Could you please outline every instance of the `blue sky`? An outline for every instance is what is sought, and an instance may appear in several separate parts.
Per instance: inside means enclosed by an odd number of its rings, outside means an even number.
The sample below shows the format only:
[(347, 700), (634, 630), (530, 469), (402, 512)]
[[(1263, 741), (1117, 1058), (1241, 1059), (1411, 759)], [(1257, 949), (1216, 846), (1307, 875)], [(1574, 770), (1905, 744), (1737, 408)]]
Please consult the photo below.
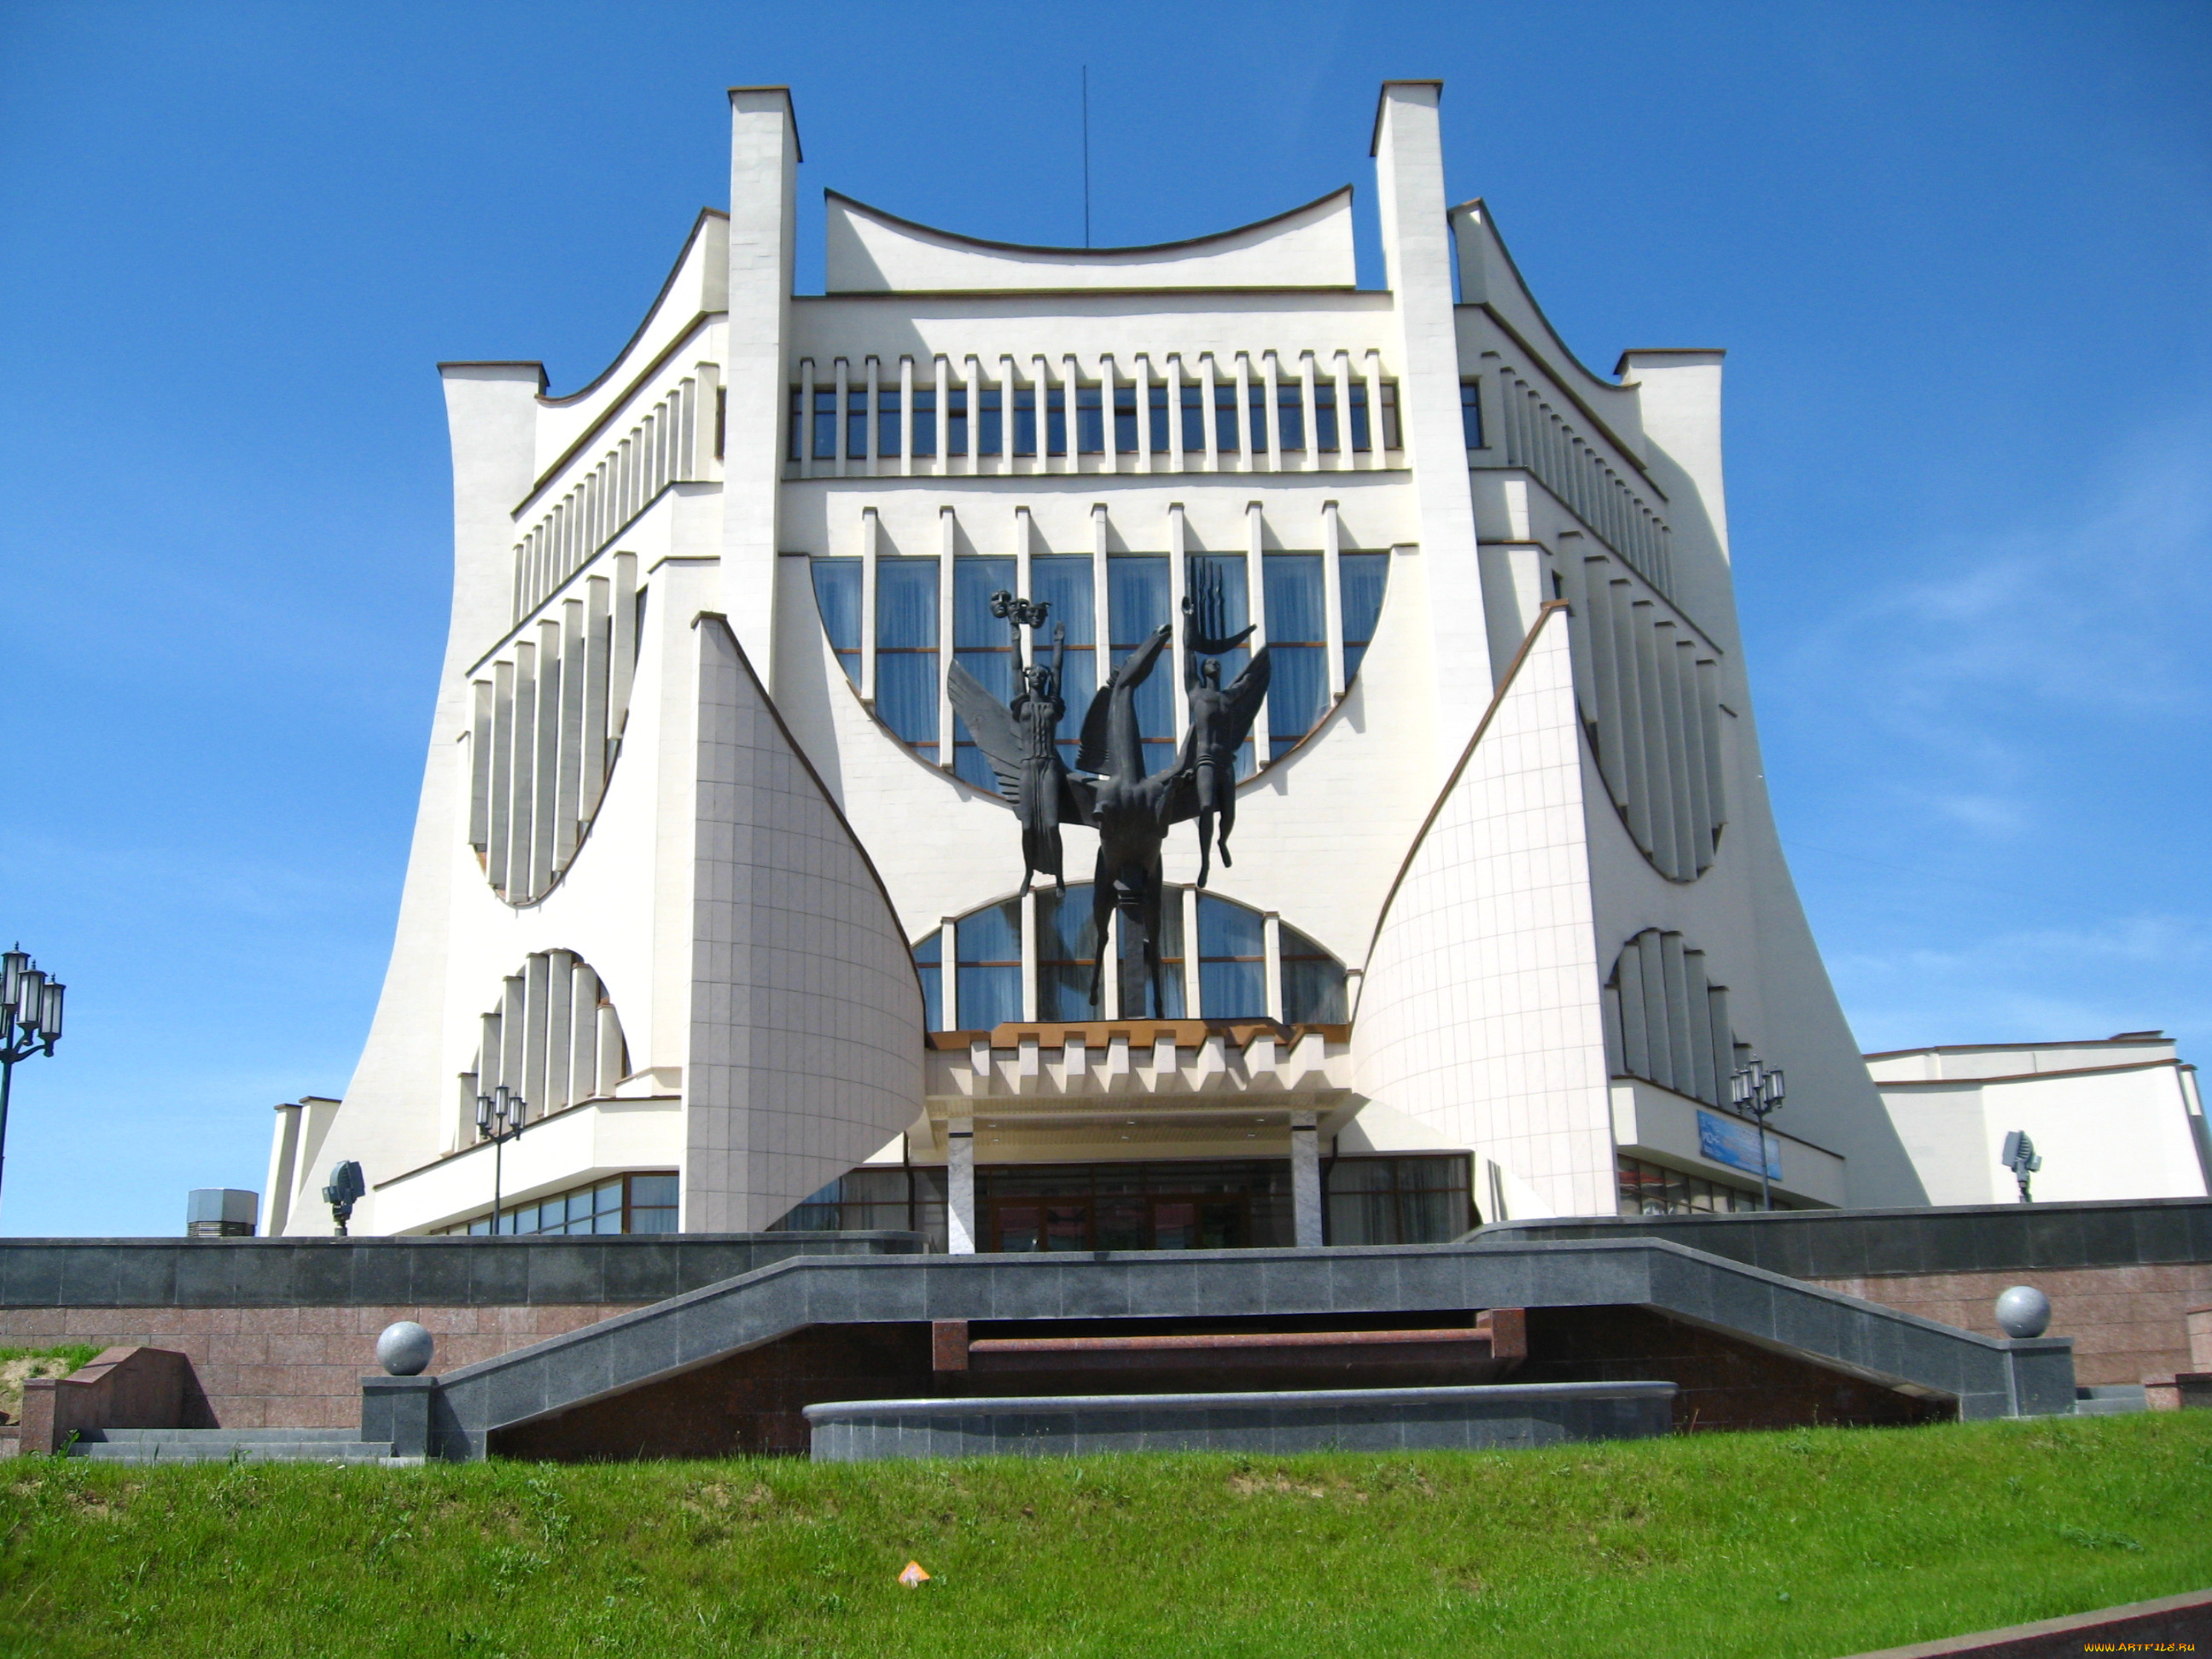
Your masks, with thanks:
[(700, 205), (725, 202), (727, 83), (791, 83), (805, 143), (801, 288), (818, 287), (823, 185), (924, 221), (1027, 243), (1081, 240), (1078, 70), (1091, 66), (1093, 232), (1099, 244), (1165, 240), (1254, 220), (1351, 180), (1359, 188), (1364, 281), (1376, 282), (1366, 139), (1381, 78), (1441, 76), (1450, 192), (1486, 198), (1540, 301), (1587, 362), (1605, 370), (1624, 346), (1727, 346), (1729, 486), (1741, 602), (1781, 832), (1845, 1008), (1867, 1048), (2167, 1029), (2212, 1060), (2212, 881), (2206, 875), (2207, 639), (2212, 617), (2212, 11), (2192, 4), (1397, 4), (257, 6), (0, 5), (0, 927), (71, 984), (72, 1028), (57, 1055), (18, 1070), (0, 1233), (175, 1233), (190, 1187), (262, 1185), (273, 1103), (344, 1088), (371, 1015), (392, 932), (444, 624), (451, 544), (439, 358), (542, 358), (558, 392), (595, 375), (636, 325)]

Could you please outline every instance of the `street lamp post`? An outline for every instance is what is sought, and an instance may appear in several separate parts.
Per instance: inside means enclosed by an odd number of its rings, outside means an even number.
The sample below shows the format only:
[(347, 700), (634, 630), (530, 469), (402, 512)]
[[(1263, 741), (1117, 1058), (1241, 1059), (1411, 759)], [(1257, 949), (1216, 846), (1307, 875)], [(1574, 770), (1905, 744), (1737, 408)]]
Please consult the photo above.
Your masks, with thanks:
[(51, 1057), (62, 1034), (65, 986), (41, 972), (19, 945), (0, 955), (0, 1170), (4, 1170), (4, 1143), (14, 1065), (38, 1052)]
[(480, 1135), (490, 1139), (495, 1147), (495, 1190), (489, 1231), (494, 1236), (500, 1232), (503, 1146), (507, 1139), (519, 1138), (524, 1128), (527, 1106), (523, 1097), (501, 1084), (489, 1095), (478, 1094), (476, 1103), (476, 1121)]
[(2043, 1159), (2035, 1151), (2032, 1137), (2022, 1131), (2008, 1132), (2001, 1154), (2001, 1161), (2013, 1174), (2016, 1182), (2020, 1202), (2033, 1202), (2030, 1188), (2030, 1177), (2042, 1168)]
[(1753, 1115), (1759, 1127), (1759, 1152), (1763, 1211), (1772, 1211), (1765, 1122), (1768, 1116), (1783, 1107), (1786, 1096), (1784, 1072), (1779, 1068), (1766, 1068), (1755, 1055), (1730, 1076), (1731, 1102), (1737, 1110)]

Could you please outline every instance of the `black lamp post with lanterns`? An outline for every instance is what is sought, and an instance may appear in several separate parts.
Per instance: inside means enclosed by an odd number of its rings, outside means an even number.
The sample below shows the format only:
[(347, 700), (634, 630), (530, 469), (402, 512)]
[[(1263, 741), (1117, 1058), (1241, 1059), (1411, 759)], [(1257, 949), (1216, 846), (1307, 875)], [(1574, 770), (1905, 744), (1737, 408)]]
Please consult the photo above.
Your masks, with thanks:
[(40, 971), (20, 945), (0, 955), (0, 1170), (4, 1170), (4, 1143), (14, 1065), (38, 1052), (51, 1057), (62, 1034), (65, 985)]
[(503, 1145), (507, 1139), (519, 1138), (524, 1128), (527, 1109), (526, 1100), (502, 1084), (489, 1095), (478, 1094), (476, 1103), (476, 1121), (480, 1135), (491, 1140), (495, 1147), (495, 1191), (489, 1231), (495, 1236), (500, 1231)]

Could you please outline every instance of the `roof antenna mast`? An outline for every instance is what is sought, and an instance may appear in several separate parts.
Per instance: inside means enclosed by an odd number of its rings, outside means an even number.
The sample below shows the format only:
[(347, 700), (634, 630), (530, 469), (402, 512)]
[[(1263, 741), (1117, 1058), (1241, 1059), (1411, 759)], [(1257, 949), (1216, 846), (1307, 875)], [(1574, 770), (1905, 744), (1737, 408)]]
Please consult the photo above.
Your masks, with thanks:
[(1087, 64), (1082, 67), (1081, 92), (1083, 192), (1084, 211), (1084, 244), (1087, 250), (1091, 245), (1090, 169), (1088, 128)]

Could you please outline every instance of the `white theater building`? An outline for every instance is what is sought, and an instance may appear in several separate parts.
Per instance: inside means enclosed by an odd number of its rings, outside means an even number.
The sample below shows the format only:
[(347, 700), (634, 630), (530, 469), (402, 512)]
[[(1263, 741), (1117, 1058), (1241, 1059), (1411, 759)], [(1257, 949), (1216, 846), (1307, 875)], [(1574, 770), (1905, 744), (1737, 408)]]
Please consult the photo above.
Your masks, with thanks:
[[(825, 293), (793, 294), (799, 131), (784, 88), (733, 90), (730, 210), (703, 211), (635, 338), (590, 386), (553, 396), (536, 363), (444, 364), (456, 502), (453, 613), (394, 951), (367, 1049), (344, 1098), (279, 1109), (270, 1231), (326, 1231), (320, 1188), (339, 1159), (364, 1168), (356, 1233), (488, 1230), (495, 1172), (474, 1103), (501, 1086), (529, 1103), (526, 1133), (501, 1147), (504, 1231), (917, 1227), (951, 1250), (1425, 1242), (1490, 1219), (1755, 1205), (1765, 1162), (1778, 1204), (1861, 1206), (1927, 1201), (1831, 991), (1771, 824), (1734, 599), (1722, 463), (1720, 352), (1632, 349), (1601, 379), (1552, 331), (1480, 201), (1449, 204), (1435, 82), (1382, 88), (1371, 145), (1387, 287), (1357, 286), (1351, 186), (1237, 230), (1156, 247), (1070, 251), (988, 243), (829, 195)], [(1167, 842), (1164, 1007), (1090, 1004), (1091, 830), (1066, 829), (1067, 891), (1023, 894), (1019, 826), (949, 700), (951, 664), (1004, 692), (1012, 668), (994, 592), (1043, 600), (1065, 635), (1067, 755), (1100, 678), (1202, 590), (1270, 652), (1273, 681), (1243, 763), (1231, 853), (1201, 890), (1189, 823)], [(1172, 767), (1189, 694), (1171, 657), (1137, 697), (1148, 755)], [(1754, 1059), (1788, 1079), (1766, 1150), (1729, 1104), (1731, 1076)]]

